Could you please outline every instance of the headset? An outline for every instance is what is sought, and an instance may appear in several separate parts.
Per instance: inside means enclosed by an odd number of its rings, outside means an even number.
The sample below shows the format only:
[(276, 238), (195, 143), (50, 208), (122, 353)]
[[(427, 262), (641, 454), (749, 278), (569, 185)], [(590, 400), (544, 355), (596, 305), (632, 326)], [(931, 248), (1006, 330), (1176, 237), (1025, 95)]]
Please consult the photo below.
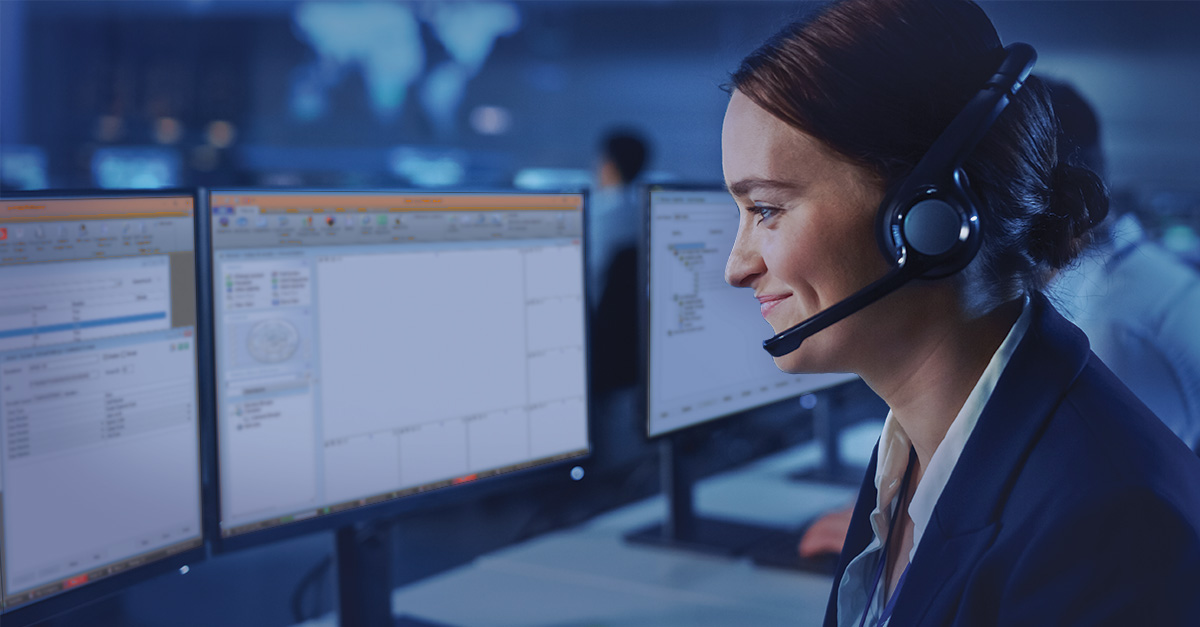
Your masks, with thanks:
[(881, 204), (876, 220), (876, 234), (881, 249), (893, 267), (887, 275), (808, 319), (764, 341), (763, 348), (774, 357), (781, 357), (797, 349), (808, 337), (875, 302), (916, 278), (933, 279), (948, 277), (964, 269), (977, 254), (982, 240), (978, 207), (980, 203), (972, 191), (962, 164), (1024, 84), (1036, 60), (1036, 51), (1028, 44), (1014, 43), (1004, 48), (1005, 56), (995, 73), (956, 116), (931, 146), (912, 171)]

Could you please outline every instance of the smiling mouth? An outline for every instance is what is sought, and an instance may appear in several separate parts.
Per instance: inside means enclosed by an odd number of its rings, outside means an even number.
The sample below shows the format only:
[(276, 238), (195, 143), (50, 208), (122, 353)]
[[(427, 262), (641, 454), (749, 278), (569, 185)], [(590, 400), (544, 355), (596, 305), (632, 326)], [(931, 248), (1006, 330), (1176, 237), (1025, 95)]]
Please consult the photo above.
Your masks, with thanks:
[(761, 314), (765, 319), (770, 313), (779, 303), (788, 298), (791, 294), (783, 294), (779, 295), (774, 295), (759, 297), (760, 309)]

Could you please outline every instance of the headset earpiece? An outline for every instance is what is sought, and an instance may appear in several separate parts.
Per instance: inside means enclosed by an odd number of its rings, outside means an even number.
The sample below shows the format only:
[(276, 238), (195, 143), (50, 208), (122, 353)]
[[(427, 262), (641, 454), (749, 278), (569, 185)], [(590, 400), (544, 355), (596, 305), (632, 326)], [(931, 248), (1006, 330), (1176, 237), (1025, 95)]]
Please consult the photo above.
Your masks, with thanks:
[(961, 244), (961, 234), (963, 230), (961, 212), (940, 198), (935, 197), (918, 201), (905, 212), (901, 220), (901, 231), (904, 239), (915, 254), (935, 258), (947, 255)]
[(896, 265), (915, 265), (917, 278), (941, 278), (962, 270), (969, 264), (981, 246), (978, 210), (964, 173), (958, 168), (943, 185), (922, 185), (916, 195), (903, 200), (893, 199), (883, 205), (878, 217), (878, 230), (881, 247), (888, 261)]

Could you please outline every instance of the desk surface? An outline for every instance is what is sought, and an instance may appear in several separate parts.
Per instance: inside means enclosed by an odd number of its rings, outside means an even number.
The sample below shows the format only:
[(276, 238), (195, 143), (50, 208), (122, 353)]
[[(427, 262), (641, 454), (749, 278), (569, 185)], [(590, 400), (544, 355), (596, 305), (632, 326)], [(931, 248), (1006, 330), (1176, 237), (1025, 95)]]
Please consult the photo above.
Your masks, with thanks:
[[(547, 534), (484, 556), (470, 564), (397, 589), (392, 598), (394, 613), (459, 627), (614, 626), (820, 625), (832, 581), (830, 577), (758, 567), (746, 560), (626, 543), (623, 534), (662, 519), (666, 501), (659, 495), (609, 512), (574, 528)], [(812, 442), (698, 483), (695, 502), (700, 514), (758, 523), (786, 530), (825, 511), (848, 504), (856, 492), (853, 488), (790, 481), (787, 473), (819, 463), (819, 450)], [(878, 424), (857, 427), (844, 434), (843, 447), (847, 461), (864, 465), (878, 432)], [(329, 615), (305, 625), (332, 625), (336, 621)]]

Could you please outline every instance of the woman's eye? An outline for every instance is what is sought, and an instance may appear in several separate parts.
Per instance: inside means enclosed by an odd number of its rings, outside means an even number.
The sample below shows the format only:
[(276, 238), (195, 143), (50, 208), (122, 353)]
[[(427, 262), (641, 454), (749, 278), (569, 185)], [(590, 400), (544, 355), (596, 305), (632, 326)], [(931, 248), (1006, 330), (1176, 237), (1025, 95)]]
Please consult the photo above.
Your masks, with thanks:
[(756, 204), (751, 207), (751, 211), (757, 214), (759, 223), (770, 219), (780, 213), (780, 209), (769, 205), (760, 204)]

